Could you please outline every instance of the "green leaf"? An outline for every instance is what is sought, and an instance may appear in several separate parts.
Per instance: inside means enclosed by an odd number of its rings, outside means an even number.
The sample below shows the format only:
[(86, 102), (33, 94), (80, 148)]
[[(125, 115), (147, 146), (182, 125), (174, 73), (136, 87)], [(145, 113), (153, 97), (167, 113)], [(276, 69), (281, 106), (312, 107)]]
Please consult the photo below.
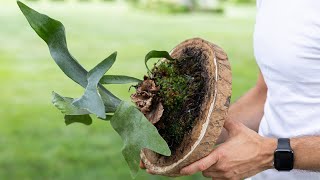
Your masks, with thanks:
[(114, 114), (110, 115), (112, 114), (106, 114), (106, 118), (102, 119), (103, 118), (98, 118), (105, 121), (110, 121), (112, 119), (113, 115)]
[(106, 118), (104, 104), (98, 90), (98, 84), (103, 75), (109, 70), (114, 63), (116, 59), (117, 53), (115, 52), (96, 66), (91, 70), (89, 71), (88, 76), (88, 84), (85, 91), (84, 95), (81, 98), (74, 101), (73, 104), (81, 109), (86, 109), (90, 112), (97, 115), (97, 116), (102, 118)]
[(139, 169), (140, 153), (141, 149), (146, 148), (150, 149), (158, 153), (163, 155), (170, 156), (171, 152), (166, 142), (159, 134), (155, 126), (150, 123), (145, 117), (138, 109), (127, 102), (122, 101), (114, 115), (110, 121), (112, 126), (117, 132), (121, 137), (124, 143), (124, 146), (122, 150), (122, 153), (131, 171), (131, 176), (135, 177)]
[(149, 52), (145, 57), (145, 65), (149, 73), (150, 71), (150, 70), (147, 65), (147, 63), (150, 59), (155, 58), (165, 58), (169, 60), (175, 60), (175, 59), (171, 57), (169, 53), (166, 51), (159, 51), (153, 50)]
[(104, 75), (100, 81), (101, 84), (122, 84), (135, 83), (139, 83), (142, 81), (138, 79), (133, 77), (121, 75), (105, 75), (105, 77)]
[(68, 125), (72, 124), (73, 123), (81, 123), (86, 125), (90, 125), (92, 124), (92, 120), (90, 116), (91, 115), (85, 114), (87, 115), (65, 115), (64, 120), (65, 118), (65, 124)]
[(58, 108), (63, 114), (70, 115), (79, 115), (90, 114), (90, 112), (85, 109), (82, 109), (77, 107), (72, 104), (74, 100), (73, 98), (65, 97), (62, 96), (54, 92), (52, 92), (52, 102), (56, 108)]
[[(47, 43), (52, 57), (63, 72), (71, 79), (86, 89), (84, 94), (80, 99), (76, 100), (58, 95), (54, 93), (54, 104), (62, 111), (66, 113), (65, 118), (66, 125), (76, 122), (87, 124), (91, 124), (92, 120), (89, 113), (93, 113), (106, 120), (110, 120), (113, 127), (120, 135), (124, 142), (124, 146), (122, 152), (132, 172), (132, 175), (135, 175), (139, 169), (140, 149), (147, 148), (167, 156), (171, 154), (170, 150), (167, 144), (159, 134), (157, 130), (144, 116), (137, 108), (125, 102), (122, 102), (99, 83), (100, 79), (112, 65), (115, 59), (115, 53), (101, 63), (88, 73), (69, 52), (66, 41), (65, 29), (62, 23), (47, 16), (39, 13), (18, 1), (19, 7), (36, 33)], [(157, 52), (150, 53), (146, 57), (145, 64), (150, 58), (161, 57), (165, 57), (171, 60), (170, 56)], [(112, 113), (115, 112), (113, 116), (105, 113)]]
[(92, 124), (92, 120), (90, 116), (89, 117), (90, 112), (84, 109), (81, 109), (73, 105), (72, 102), (75, 100), (72, 98), (60, 96), (58, 93), (52, 92), (52, 97), (53, 95), (52, 102), (56, 108), (57, 107), (65, 116), (64, 118), (65, 120), (65, 124), (68, 125), (72, 123), (78, 122), (83, 124), (88, 125)]
[[(85, 88), (88, 82), (87, 79), (87, 75), (88, 73), (78, 62), (70, 53), (67, 47), (65, 29), (62, 23), (47, 16), (48, 15), (41, 14), (35, 11), (19, 1), (17, 3), (19, 7), (28, 21), (30, 25), (34, 30), (47, 44), (49, 48), (52, 57), (63, 72), (70, 78), (80, 85)], [(99, 91), (101, 94), (107, 112), (114, 112), (119, 104), (121, 100), (115, 96), (100, 84), (99, 85)]]
[(47, 16), (39, 13), (35, 11), (19, 1), (18, 0), (18, 4), (21, 10), (27, 19), (30, 25), (41, 38), (48, 44), (51, 55), (58, 65), (66, 75), (79, 84), (84, 87), (87, 83), (86, 78), (87, 71), (73, 58), (69, 51), (67, 47), (65, 32), (65, 29), (62, 23)]

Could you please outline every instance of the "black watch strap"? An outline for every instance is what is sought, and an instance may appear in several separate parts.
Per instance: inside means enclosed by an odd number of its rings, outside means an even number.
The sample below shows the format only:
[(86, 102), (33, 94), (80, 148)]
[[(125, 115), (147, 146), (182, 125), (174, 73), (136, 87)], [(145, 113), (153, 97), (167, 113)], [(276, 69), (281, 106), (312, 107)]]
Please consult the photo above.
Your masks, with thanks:
[(283, 149), (292, 150), (291, 146), (290, 145), (290, 139), (288, 138), (279, 138), (278, 140), (278, 144), (277, 149)]
[(274, 154), (274, 167), (279, 171), (289, 171), (293, 169), (294, 165), (294, 153), (290, 145), (290, 139), (286, 138), (279, 138), (278, 141), (278, 145), (276, 150)]

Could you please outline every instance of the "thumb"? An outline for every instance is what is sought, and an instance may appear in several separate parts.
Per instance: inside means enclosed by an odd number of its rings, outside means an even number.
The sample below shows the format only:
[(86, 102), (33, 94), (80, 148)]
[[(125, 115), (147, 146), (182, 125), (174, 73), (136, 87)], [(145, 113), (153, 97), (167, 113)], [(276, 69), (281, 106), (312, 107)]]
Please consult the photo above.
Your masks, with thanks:
[(209, 155), (204, 158), (199, 160), (188, 166), (184, 168), (180, 171), (180, 174), (185, 175), (191, 175), (195, 173), (200, 171), (204, 171), (210, 167), (218, 161), (218, 156), (216, 152), (214, 151), (209, 154)]
[(237, 135), (237, 133), (239, 129), (242, 124), (240, 122), (231, 120), (226, 120), (224, 124), (224, 127), (227, 131), (229, 135), (230, 136), (234, 136), (236, 133)]

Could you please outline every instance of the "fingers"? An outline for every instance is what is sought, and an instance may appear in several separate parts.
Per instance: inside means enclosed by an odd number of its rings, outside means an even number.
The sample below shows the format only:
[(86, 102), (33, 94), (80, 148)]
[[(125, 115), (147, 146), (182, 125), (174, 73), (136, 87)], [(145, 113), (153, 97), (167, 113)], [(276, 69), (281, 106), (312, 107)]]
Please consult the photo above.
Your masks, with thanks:
[(155, 173), (149, 169), (146, 169), (146, 167), (142, 160), (140, 160), (140, 164), (139, 165), (141, 169), (145, 169), (148, 174), (155, 175)]
[(212, 167), (211, 167), (207, 170), (202, 172), (202, 174), (204, 177), (211, 178), (215, 180), (219, 179), (232, 180), (239, 180), (248, 178), (253, 176), (261, 172), (261, 169), (250, 170), (242, 173), (237, 173), (234, 171), (230, 171), (212, 170), (213, 165)]
[(156, 174), (152, 171), (148, 169), (146, 169), (146, 172), (149, 174), (154, 175)]
[(140, 165), (139, 165), (141, 169), (146, 169), (146, 168), (143, 162), (140, 160)]
[(241, 174), (242, 179), (248, 178), (253, 176), (259, 173), (260, 172), (262, 171), (260, 170), (252, 170), (254, 171), (249, 171), (245, 173)]
[(182, 169), (180, 172), (183, 175), (191, 175), (199, 171), (204, 171), (214, 164), (218, 161), (218, 157), (217, 153), (213, 152), (206, 157), (198, 161), (197, 161), (190, 165)]
[(215, 171), (203, 171), (202, 174), (204, 177), (209, 178), (219, 178), (217, 177), (221, 178), (224, 176), (218, 174), (221, 174), (221, 172)]
[(140, 164), (139, 165), (141, 169), (145, 169), (148, 174), (156, 175), (155, 174), (155, 173), (149, 169), (146, 169), (146, 167), (142, 160), (140, 160)]
[(236, 178), (232, 176), (234, 175), (229, 172), (217, 171), (205, 171), (203, 172), (202, 173), (202, 174), (204, 177), (216, 179), (226, 179), (231, 180), (229, 179), (234, 179)]

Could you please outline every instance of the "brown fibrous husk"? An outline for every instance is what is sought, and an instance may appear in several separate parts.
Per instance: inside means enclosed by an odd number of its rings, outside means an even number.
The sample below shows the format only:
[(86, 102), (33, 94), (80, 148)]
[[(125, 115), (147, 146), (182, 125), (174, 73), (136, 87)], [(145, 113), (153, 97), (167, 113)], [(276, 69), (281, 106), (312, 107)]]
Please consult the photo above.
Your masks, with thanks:
[[(182, 168), (208, 155), (213, 150), (215, 143), (221, 132), (225, 120), (227, 116), (227, 111), (230, 103), (231, 91), (231, 84), (232, 78), (230, 65), (226, 54), (221, 48), (214, 44), (199, 38), (196, 38), (187, 40), (180, 44), (170, 53), (173, 58), (177, 59), (186, 55), (187, 49), (196, 52), (193, 54), (200, 54), (203, 58), (198, 58), (204, 68), (202, 72), (205, 77), (206, 75), (205, 92), (202, 102), (199, 103), (200, 111), (191, 131), (187, 134), (185, 136), (179, 146), (172, 153), (169, 157), (163, 156), (147, 149), (142, 150), (141, 154), (141, 158), (147, 168), (154, 172), (156, 174), (170, 176), (179, 176)], [(154, 124), (160, 120), (163, 110), (159, 104), (159, 99), (156, 98), (156, 94), (159, 90), (155, 83), (145, 78), (145, 81), (137, 89), (138, 94), (131, 95), (133, 100), (137, 106), (145, 115)]]

